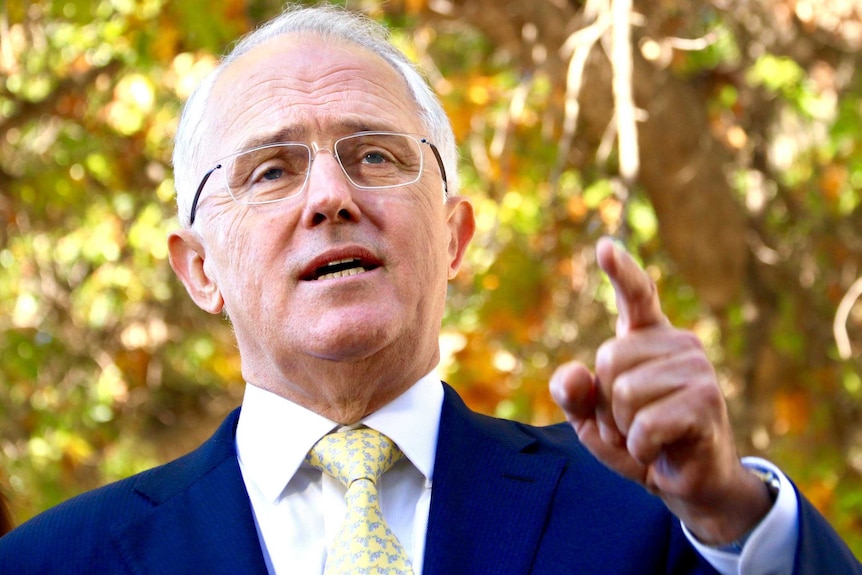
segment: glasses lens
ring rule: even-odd
[[[338,140],[335,145],[335,152],[346,174],[353,184],[361,188],[383,188],[401,186],[416,182],[421,176],[423,165],[423,154],[418,141],[405,134],[369,133],[349,136]]]
[[[277,201],[300,193],[306,179],[311,156],[311,149],[302,144],[277,144],[260,147],[240,153],[225,163],[223,172],[226,180],[226,184],[233,198],[240,203],[255,204]]]

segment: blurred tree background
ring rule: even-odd
[[[462,151],[464,191],[476,204],[479,230],[464,272],[454,281],[441,341],[444,373],[475,409],[540,424],[561,420],[546,390],[554,366],[573,358],[591,363],[598,345],[613,334],[613,293],[595,269],[593,246],[599,236],[614,233],[641,259],[658,284],[668,316],[699,334],[716,365],[734,417],[741,453],[766,456],[784,468],[845,537],[857,555],[862,555],[862,302],[862,200],[862,78],[859,74],[862,8],[861,0],[416,0],[354,0],[345,3],[393,26],[395,39],[421,66],[449,110]],[[5,0],[0,15],[0,454],[0,487],[11,499],[18,522],[79,492],[164,461],[196,446],[241,399],[243,385],[229,324],[196,309],[168,267],[165,236],[176,224],[170,152],[180,104],[233,40],[282,8],[276,0]]]

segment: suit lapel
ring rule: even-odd
[[[424,563],[424,575],[467,573],[524,574],[529,572],[555,489],[565,464],[563,458],[528,453],[534,440],[512,424],[484,417],[470,412],[451,388],[446,386],[437,448]]]
[[[136,565],[136,573],[167,573],[180,572],[217,574],[222,573],[267,574],[249,501],[236,457],[234,437],[238,413],[237,409],[225,421],[214,435],[197,450],[172,463],[143,474],[135,486],[136,494],[147,499],[154,505],[149,514],[121,524],[112,531],[114,539],[130,562]]]
[[[566,464],[563,458],[529,453],[534,440],[513,424],[471,413],[452,389],[446,385],[438,439],[424,563],[424,575],[468,573],[528,574],[559,478]],[[251,508],[233,447],[238,410],[230,415],[218,430],[202,447],[177,461],[143,474],[135,486],[136,496],[147,498],[154,507],[146,514],[120,523],[112,529],[112,537],[137,574],[178,572],[267,574]]]

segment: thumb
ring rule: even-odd
[[[551,395],[554,400],[564,412],[569,421],[576,424],[585,420],[595,418],[597,399],[596,381],[592,373],[581,362],[569,362],[558,367],[551,378],[549,386]]]

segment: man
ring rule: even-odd
[[[433,375],[439,356],[437,341],[448,282],[457,272],[474,229],[471,203],[457,195],[456,154],[451,130],[439,103],[406,59],[389,45],[376,25],[334,8],[290,10],[241,42],[189,100],[178,132],[175,163],[181,229],[169,235],[171,264],[197,305],[207,312],[228,315],[235,331],[247,387],[243,404],[202,447],[182,459],[74,499],[34,519],[0,540],[0,573],[322,573],[345,511],[345,486],[305,461],[309,450],[332,431],[360,427],[385,433],[405,456],[378,480],[383,517],[402,546],[411,571],[415,573],[859,573],[861,567],[833,531],[779,472],[763,461],[739,461],[715,376],[696,338],[667,324],[650,279],[623,250],[607,239],[597,245],[598,262],[614,284],[620,314],[616,338],[599,349],[595,375],[580,363],[560,367],[550,389],[571,423],[542,429],[476,415]]]

